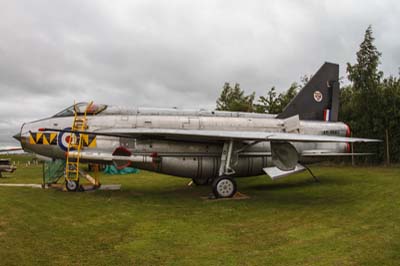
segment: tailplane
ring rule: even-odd
[[[339,102],[339,65],[326,62],[300,91],[290,103],[285,107],[284,111],[276,117],[279,118],[284,119],[298,114],[301,120],[313,120],[338,121]]]

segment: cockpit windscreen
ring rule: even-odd
[[[84,102],[82,102],[71,106],[53,116],[54,117],[65,117],[74,116],[74,115],[76,111],[78,115],[82,115],[84,114],[86,109],[88,110],[86,111],[87,115],[96,115],[100,113],[106,109],[108,105],[100,104],[93,104],[89,106],[88,107],[88,103]]]

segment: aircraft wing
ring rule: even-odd
[[[209,139],[230,140],[228,139],[239,140],[271,141],[309,142],[348,142],[352,143],[359,142],[380,142],[380,140],[373,139],[355,138],[321,135],[312,135],[276,132],[248,131],[235,131],[213,130],[202,130],[180,129],[149,129],[147,128],[131,129],[116,128],[105,131],[97,132],[100,133],[108,133],[129,136],[161,136],[177,138],[182,137],[193,137],[193,139],[205,138]]]
[[[360,142],[381,142],[381,140],[374,139],[354,138],[323,135],[313,135],[289,133],[277,132],[247,131],[206,130],[176,129],[144,128],[111,128],[111,129],[95,131],[74,131],[72,133],[86,134],[90,134],[102,136],[112,136],[129,138],[148,137],[160,137],[179,140],[179,139],[194,140],[240,140],[269,141],[309,142],[347,142],[351,143]],[[40,131],[58,131],[71,132],[73,131],[45,128]]]

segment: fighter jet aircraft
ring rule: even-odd
[[[326,62],[288,105],[282,113],[278,115],[234,112],[148,108],[127,108],[97,104],[78,103],[60,112],[51,117],[23,124],[20,132],[14,137],[20,141],[24,150],[33,152],[47,157],[74,160],[82,162],[113,163],[120,169],[129,166],[173,175],[190,178],[197,184],[206,184],[211,182],[213,192],[216,197],[232,197],[238,189],[234,178],[258,175],[265,173],[274,179],[304,170],[304,164],[322,160],[328,156],[350,155],[350,143],[359,142],[375,142],[379,140],[356,138],[350,138],[350,127],[338,120],[339,96],[338,65]],[[67,180],[66,186],[69,191],[77,189],[79,180]],[[77,150],[71,143],[81,143],[83,150]],[[81,130],[73,126],[79,120]]]

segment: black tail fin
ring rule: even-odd
[[[326,62],[300,91],[290,103],[285,107],[284,111],[277,116],[277,118],[287,118],[298,114],[301,120],[317,120],[336,121],[338,120],[339,98],[339,65]]]

